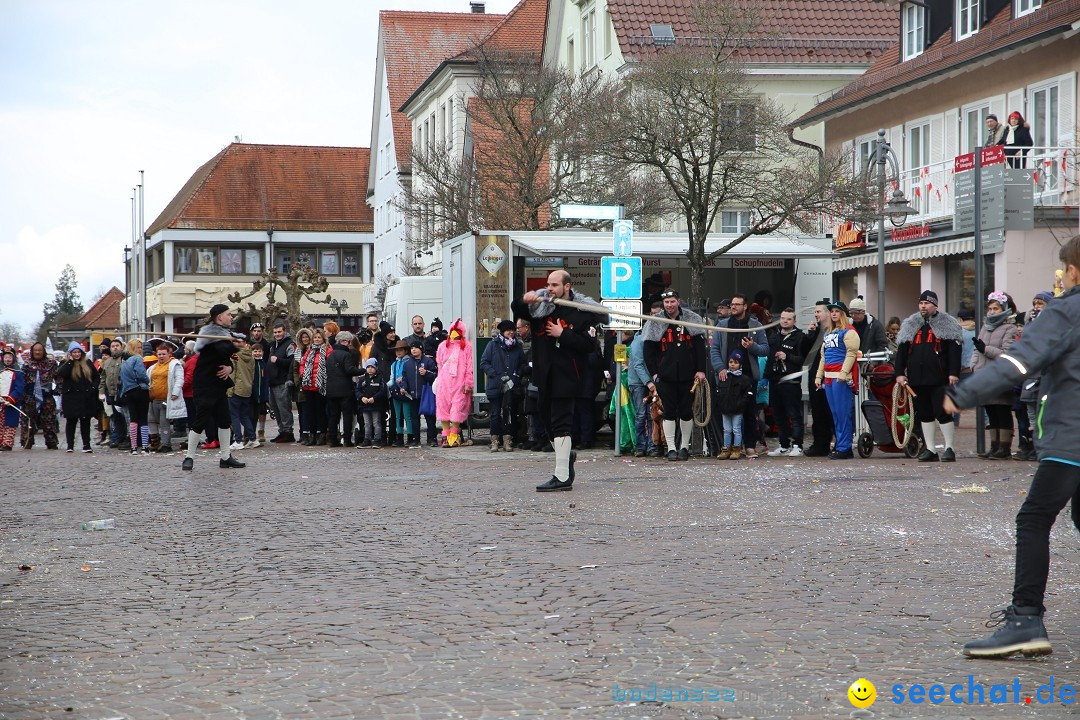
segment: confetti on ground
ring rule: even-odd
[[[591,569],[599,567],[597,566],[599,565],[592,564],[589,564],[581,566],[580,565],[579,569]]]
[[[945,494],[980,493],[989,493],[990,491],[987,487],[975,484],[970,485],[957,488],[951,488],[943,487],[942,490]]]
[[[493,546],[483,546],[479,549],[487,551],[489,550],[493,550],[497,548],[497,545]]]
[[[560,618],[561,616],[557,614],[555,615],[548,615],[543,618],[545,619],[551,619]]]

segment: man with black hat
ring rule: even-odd
[[[896,382],[903,386],[910,386],[915,393],[914,404],[917,419],[921,424],[925,449],[916,459],[920,462],[955,462],[954,441],[955,428],[951,413],[945,411],[943,404],[947,388],[959,382],[963,337],[963,328],[954,317],[938,310],[938,296],[933,290],[926,290],[920,295],[918,312],[905,319],[897,336],[898,349],[895,362]],[[935,451],[935,424],[939,426],[943,435],[945,448],[940,457]]]
[[[243,340],[243,335],[234,335],[229,329],[233,320],[229,307],[221,303],[213,305],[209,313],[209,322],[199,330],[195,351],[198,355],[193,375],[193,397],[196,415],[189,424],[188,447],[181,469],[191,472],[200,437],[208,427],[217,427],[219,432],[219,468],[242,468],[246,465],[232,457],[230,448],[231,442],[231,417],[227,395],[227,391],[232,385],[231,376],[233,372],[232,357],[235,351],[233,340],[237,337]]]
[[[665,410],[663,425],[665,436],[670,444],[667,459],[671,461],[688,461],[693,421],[693,385],[706,380],[707,332],[701,328],[688,328],[679,323],[648,321],[643,330],[645,364],[651,379],[647,386],[650,392],[656,391]],[[661,318],[704,325],[703,319],[691,310],[681,307],[677,290],[669,288],[660,293],[663,305]],[[680,436],[679,448],[675,449],[676,418],[679,422]]]
[[[259,345],[263,346],[264,356],[268,355],[270,350],[271,344],[265,337],[265,331],[264,324],[260,322],[253,322],[250,327],[249,332],[249,342],[251,346]]]

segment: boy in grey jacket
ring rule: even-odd
[[[1080,528],[1080,448],[1075,439],[1080,432],[1080,328],[1074,319],[1080,316],[1080,234],[1070,239],[1058,253],[1063,267],[1063,295],[1053,300],[1013,346],[996,361],[962,383],[947,389],[945,412],[974,407],[1042,372],[1035,435],[1039,465],[1017,519],[1017,546],[1012,604],[995,614],[1000,625],[989,637],[967,643],[962,652],[970,657],[1004,657],[1019,652],[1027,656],[1051,654],[1051,647],[1043,622],[1045,592],[1049,569],[1049,534],[1058,515],[1069,500],[1073,500],[1072,520]]]

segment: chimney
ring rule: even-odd
[[[485,3],[481,0],[470,0],[470,7],[471,13],[478,14],[485,14]]]

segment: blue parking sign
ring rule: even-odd
[[[601,257],[601,296],[605,299],[640,299],[642,292],[642,257]]]

